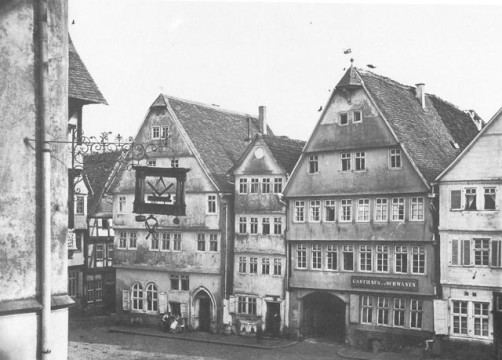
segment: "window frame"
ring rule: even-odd
[[[310,200],[309,203],[309,222],[313,222],[318,223],[321,221],[321,200]]]
[[[240,178],[239,181],[239,194],[247,194],[248,192],[248,179],[246,178]]]
[[[332,223],[336,222],[336,200],[330,199],[326,200],[324,200],[324,222]],[[328,219],[328,215],[332,212],[333,218],[332,216],[332,220]]]
[[[373,272],[373,247],[370,245],[359,245],[359,271],[362,272]]]
[[[128,234],[129,235],[128,238],[128,249],[137,249],[137,237],[138,233],[133,231],[129,231]]]
[[[256,257],[249,257],[249,273],[252,274],[258,274],[258,258]]]
[[[262,258],[261,261],[261,266],[262,264],[261,270],[261,274],[264,275],[270,275],[270,258]]]
[[[238,273],[243,274],[245,274],[247,269],[247,257],[245,256],[239,256],[238,258],[239,264],[238,269]]]
[[[338,115],[338,124],[341,126],[345,126],[349,124],[349,113],[347,112],[340,112]],[[342,117],[345,116],[345,119],[343,123],[342,121]]]
[[[271,179],[269,178],[262,178],[261,185],[261,193],[264,194],[268,194],[272,193]]]
[[[354,124],[361,123],[362,123],[363,119],[362,115],[362,111],[358,110],[354,110],[356,111],[352,111],[352,121]],[[359,114],[359,120],[356,121],[356,114]]]
[[[145,301],[146,305],[145,312],[150,313],[159,313],[159,298],[158,287],[155,283],[151,282],[150,281],[145,288],[145,294],[146,296]]]
[[[411,248],[411,273],[417,275],[425,275],[426,273],[426,251],[425,246],[421,245],[412,245]],[[415,267],[417,267],[418,270],[419,271],[415,271]],[[414,265],[417,263],[419,264],[417,266]]]
[[[355,152],[354,155],[354,171],[361,172],[367,171],[366,170],[366,153],[365,151],[361,151],[359,152]]]
[[[280,217],[274,217],[274,235],[282,235],[282,218]]]
[[[282,276],[282,259],[280,258],[274,258],[274,262],[273,267],[274,265],[274,270],[272,275],[277,276]]]
[[[406,214],[405,198],[403,197],[395,197],[391,199],[391,214],[390,221],[393,222],[404,222],[406,219],[405,212]],[[395,208],[397,208],[397,212],[396,212],[398,217],[396,220],[395,216]],[[402,219],[400,219],[401,215],[402,213]],[[402,210],[401,212],[401,208],[402,206]]]
[[[351,152],[344,152],[340,153],[340,161],[341,159],[340,170],[342,172],[348,172],[352,171],[352,167],[351,165],[352,159]]]
[[[389,170],[398,170],[402,168],[402,153],[400,148],[390,148],[389,151],[389,162],[388,164]]]
[[[217,215],[218,213],[217,208],[218,210],[217,201],[217,195],[215,194],[207,194],[206,200],[207,198],[207,203],[206,214],[209,215]]]
[[[297,244],[296,249],[296,269],[307,269],[307,255],[306,244]]]
[[[249,193],[252,194],[258,194],[259,192],[259,178],[251,178],[250,185],[250,189]]]
[[[336,245],[327,245],[326,247],[325,266],[325,270],[330,271],[338,271],[338,246]]]
[[[283,178],[281,177],[276,177],[275,179],[274,177],[273,192],[275,194],[277,194],[282,193],[283,185]]]
[[[247,234],[247,217],[239,217],[239,234]]]
[[[412,329],[423,329],[423,300],[415,299],[411,299],[410,302],[410,320],[409,327]],[[414,322],[415,321],[418,325],[418,322],[420,326],[413,326]],[[414,304],[416,304],[416,307],[414,307]]]
[[[342,252],[341,250],[342,256],[342,266],[341,270],[345,272],[354,272],[356,268],[355,263],[355,249],[354,245],[342,245]],[[346,261],[346,257],[345,254],[351,254],[352,258],[351,269],[347,269],[346,266],[349,263]]]
[[[389,199],[387,198],[377,198],[375,199],[374,208],[374,221],[383,223],[389,221]],[[379,212],[382,216],[381,220],[378,218]]]
[[[271,233],[271,229],[270,218],[268,217],[263,217],[262,220],[262,230],[261,234],[264,235],[270,235]]]
[[[171,168],[179,168],[179,159],[177,158],[172,158],[171,161]]]
[[[361,297],[360,308],[361,315],[360,320],[361,324],[373,324],[373,296],[362,295]]]
[[[75,210],[74,210],[76,215],[85,215],[86,211],[85,210],[85,205],[86,201],[85,200],[86,196],[84,195],[76,195],[75,198]]]
[[[401,246],[394,246],[394,273],[399,274],[408,274],[409,272],[409,258],[408,253],[409,255],[408,247],[407,245]],[[401,258],[400,263],[400,265],[398,261],[398,257]],[[403,266],[406,266],[405,271],[402,270]],[[401,268],[398,272],[398,266],[402,267]],[[404,262],[402,258],[406,258]],[[399,247],[399,252],[398,250]]]
[[[197,246],[196,251],[199,252],[205,252],[206,250],[206,242],[205,233],[197,233]]]
[[[341,199],[340,202],[340,207],[339,222],[346,223],[351,223],[353,219],[352,212],[353,214],[352,207],[352,199]],[[348,218],[346,218],[346,215],[348,215]]]
[[[475,187],[466,187],[464,190],[464,211],[476,211],[478,210],[477,201],[477,188]],[[474,207],[470,207],[468,199],[470,197],[474,197],[474,201],[472,202],[473,206]]]
[[[210,233],[209,236],[209,252],[215,253],[218,252],[218,234],[216,233]]]
[[[356,222],[370,222],[371,217],[370,214],[370,199],[368,198],[364,198],[362,199],[357,199],[357,205]],[[360,218],[361,212],[362,209],[363,218]],[[361,209],[361,204],[364,207],[362,208]]]
[[[258,217],[250,217],[250,230],[249,234],[255,235],[258,234]]]
[[[488,211],[493,211],[497,210],[497,191],[496,187],[492,186],[487,186],[483,188],[483,197],[484,201],[483,206],[483,210]],[[487,208],[487,195],[488,197],[493,196],[493,208]]]
[[[319,244],[312,244],[311,249],[311,269],[314,270],[321,270],[323,269],[322,258],[323,258],[322,253],[322,246]]]
[[[119,195],[118,198],[118,206],[117,213],[120,214],[126,214],[126,210],[127,198],[125,195]]]
[[[161,138],[161,129],[159,125],[152,125],[150,135],[152,140],[157,140]]]
[[[167,252],[167,251],[171,251],[170,240],[170,233],[166,232],[161,232],[160,247],[160,251]],[[168,244],[167,245],[167,246],[164,245]]]
[[[293,222],[296,223],[304,223],[305,221],[305,200],[295,200],[293,203],[294,209],[294,213]]]
[[[172,252],[182,252],[183,249],[182,244],[182,238],[181,233],[172,233],[173,237],[172,241],[173,245],[172,248]]]
[[[307,173],[310,174],[315,174],[319,173],[319,160],[318,155],[309,155],[308,158],[308,169]]]
[[[409,209],[410,212],[409,217],[410,221],[421,222],[421,221],[425,221],[425,201],[424,197],[418,196],[414,197],[410,197],[410,204]]]

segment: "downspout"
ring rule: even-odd
[[[51,351],[51,276],[51,208],[50,181],[51,167],[50,160],[51,152],[49,144],[47,141],[47,123],[49,119],[48,108],[49,83],[48,85],[49,72],[48,49],[48,7],[47,0],[35,1],[37,21],[35,35],[37,41],[38,53],[38,61],[37,65],[38,77],[38,97],[37,101],[38,111],[37,144],[37,156],[40,159],[39,166],[41,170],[40,175],[40,181],[41,187],[38,206],[39,212],[41,229],[40,230],[42,246],[42,287],[41,291],[42,301],[41,324],[41,359],[49,359]]]

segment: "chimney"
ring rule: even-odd
[[[420,103],[423,109],[427,108],[426,107],[425,100],[425,93],[424,88],[425,84],[423,83],[420,83],[416,84],[416,97]]]
[[[259,119],[258,117],[259,125],[260,134],[267,135],[267,131],[266,114],[266,106],[259,106]]]

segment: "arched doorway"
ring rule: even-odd
[[[207,290],[201,288],[194,292],[192,299],[193,310],[192,315],[193,318],[192,323],[195,330],[207,332],[211,331],[211,324],[215,315],[214,303],[213,299],[210,294]]]
[[[345,316],[346,306],[344,301],[336,296],[326,293],[317,292],[308,295],[303,298],[303,306],[302,329],[305,337],[325,338],[337,341],[343,341],[345,333]]]

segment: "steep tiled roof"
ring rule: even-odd
[[[426,105],[424,110],[415,95],[415,88],[400,84],[388,78],[360,69],[356,69],[364,85],[385,117],[396,136],[398,141],[402,144],[425,179],[430,182],[448,166],[472,140],[478,132],[477,128],[470,116],[453,105],[433,95],[426,94]],[[459,148],[454,147],[455,142]]]
[[[170,106],[194,145],[208,169],[213,180],[222,191],[233,191],[232,185],[227,181],[227,171],[237,162],[249,143],[248,139],[252,139],[259,131],[258,119],[249,115],[232,112],[213,106],[196,103],[164,95],[165,100]],[[248,127],[248,118],[250,122]]]
[[[283,167],[289,175],[292,171],[301,154],[301,153],[306,141],[291,139],[288,137],[284,136],[262,135],[263,140],[272,153],[279,164]]]
[[[111,214],[111,208],[107,209],[107,204],[99,204],[105,190],[105,186],[122,152],[117,151],[115,152],[111,152],[95,154],[84,156],[83,166],[85,175],[86,175],[92,189],[93,195],[89,197],[87,207],[89,216],[99,211],[104,212],[109,211]]]
[[[86,103],[107,104],[106,101],[80,57],[70,37],[69,38],[69,73],[68,96],[75,99],[81,100]]]

